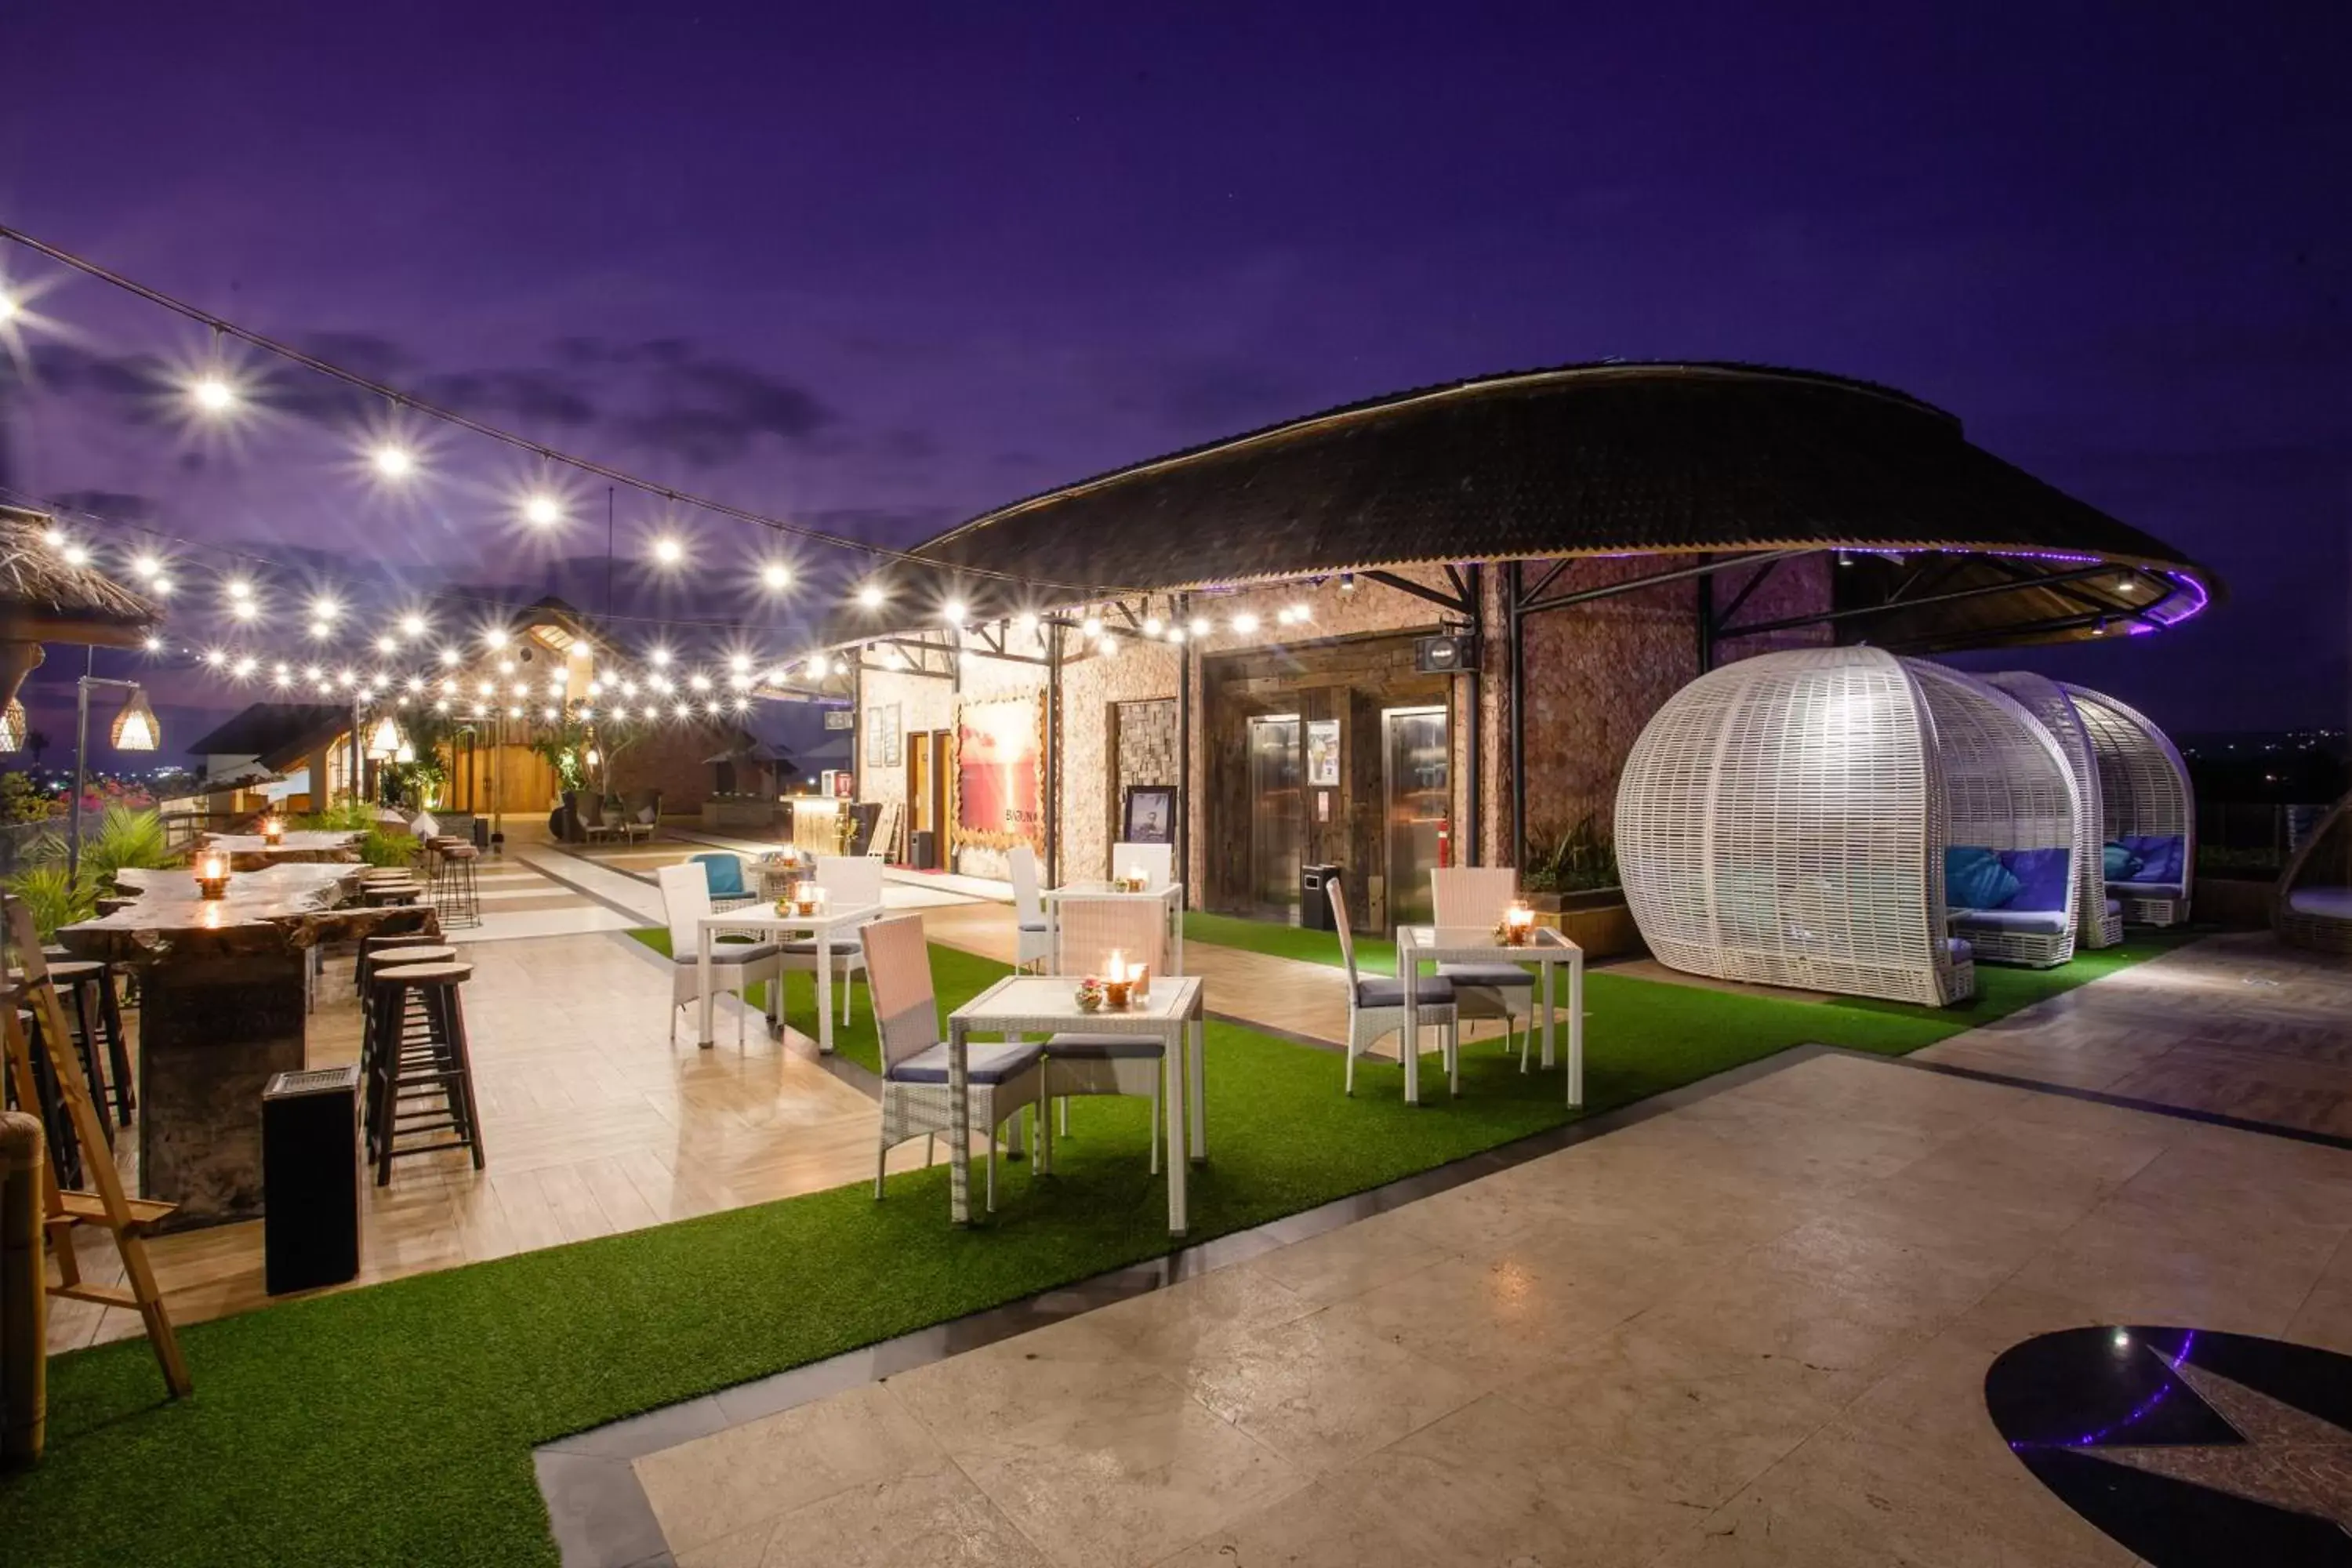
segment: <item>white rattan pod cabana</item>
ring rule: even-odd
[[[1927,660],[1904,659],[1927,704],[1933,727],[1932,748],[1945,803],[1944,900],[1954,933],[1968,940],[1977,959],[2048,968],[2068,962],[2074,954],[2080,897],[2076,871],[2082,818],[2075,779],[2060,742],[2023,705],[1979,679]]]
[[[1934,725],[1916,677],[1892,654],[1851,647],[1767,654],[1702,675],[1667,701],[1635,741],[1620,783],[1615,816],[1616,849],[1630,906],[1652,953],[1672,968],[1721,978],[1942,1005],[1973,994],[1973,965],[1965,944],[1948,942],[1943,907],[1944,794],[1933,747]]]
[[[2076,936],[2080,947],[2097,948],[2116,945],[2123,940],[2120,904],[2108,895],[2103,873],[2103,815],[2097,766],[2086,729],[2072,698],[2060,683],[2035,672],[2011,671],[1986,677],[1987,682],[2014,699],[2050,731],[2067,763],[2076,786],[2077,827],[2074,854],[2077,911]]]
[[[2071,683],[2063,687],[2082,719],[2098,771],[2104,847],[2117,848],[2120,874],[2107,877],[2109,893],[2120,900],[2125,921],[2165,926],[2188,920],[2195,859],[2193,791],[2185,764],[2169,739],[2142,714],[2112,697]]]
[[[1614,830],[1629,904],[1654,954],[1671,967],[1718,977],[1938,1005],[1972,995],[1976,955],[2047,966],[2071,957],[2077,908],[2074,872],[2079,820],[2074,777],[2056,742],[2020,703],[1971,676],[1864,647],[1784,652],[1741,661],[1700,677],[1667,702],[1635,742],[1620,785]],[[1967,872],[1974,899],[1948,902],[1948,867]]]
[[[2289,862],[2279,882],[2273,910],[2273,925],[2282,940],[2292,945],[2327,952],[2352,953],[2352,795],[2336,803]]]

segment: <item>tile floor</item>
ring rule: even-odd
[[[2198,1323],[2352,1351],[2352,1152],[1850,1056],[1824,1056],[1557,1153],[1150,1294],[643,1456],[633,1468],[678,1568],[928,1563],[1034,1564],[1735,1563],[2127,1563],[2133,1560],[2033,1481],[1996,1435],[1980,1399],[1984,1370],[2002,1348],[2040,1331],[2111,1321]]]

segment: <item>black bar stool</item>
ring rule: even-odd
[[[69,1000],[76,1039],[93,1099],[102,1114],[110,1091],[115,1111],[114,1125],[131,1125],[136,1100],[112,964],[102,961],[65,959],[49,962],[48,971],[62,1000]],[[99,1047],[101,1035],[105,1047],[102,1070]]]
[[[476,1170],[483,1169],[485,1161],[459,990],[472,973],[471,965],[453,959],[374,965],[369,980],[374,1016],[370,1096],[374,1131],[371,1142],[379,1186],[388,1184],[394,1159],[457,1148],[468,1149]],[[402,1141],[443,1133],[450,1136],[404,1146]]]
[[[476,869],[480,852],[469,842],[444,840],[438,845],[439,874],[434,884],[434,906],[443,927],[478,926],[480,920]]]
[[[457,951],[436,937],[412,935],[364,938],[355,964],[362,1002],[362,1032],[361,1059],[363,1085],[371,1080],[379,1047],[373,980],[376,971],[395,964],[457,962]],[[412,1035],[423,1026],[421,1018],[403,1017],[404,1027]],[[372,1139],[373,1125],[372,1115],[368,1120]]]
[[[33,1106],[16,1105],[16,1109],[37,1115],[42,1120],[52,1174],[60,1187],[79,1188],[83,1184],[80,1146],[46,1050],[37,1042],[32,1050],[30,1065],[38,1103]],[[18,1022],[29,1038],[37,1039],[41,1026],[37,1014],[28,1009],[18,1009]],[[16,1103],[15,1077],[6,1075],[7,1102]]]

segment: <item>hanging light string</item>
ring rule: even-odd
[[[908,551],[847,537],[663,485],[600,461],[568,453],[404,391],[232,321],[5,224],[0,224],[1,238],[211,330],[216,339],[232,338],[253,348],[385,400],[396,411],[410,412],[534,455],[545,465],[562,465],[677,505],[687,506],[814,544],[847,552],[868,562],[887,561],[934,573],[952,570],[957,575],[995,581],[1061,595],[1097,599],[1136,592],[1100,584],[1067,584],[975,565],[948,566]],[[414,463],[406,447],[390,444],[377,447],[373,460],[386,478],[400,478]],[[219,380],[216,363],[202,384],[197,397],[224,405],[234,396]]]

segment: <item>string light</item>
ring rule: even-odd
[[[1145,637],[1156,638],[1161,636],[1165,628],[1165,624],[1158,616],[1149,616],[1144,620],[1142,627]]]
[[[493,626],[485,629],[481,635],[481,639],[485,646],[493,650],[503,648],[509,641],[509,633],[502,627]]]
[[[884,602],[885,596],[883,589],[877,584],[869,582],[862,585],[857,592],[857,600],[861,606],[870,609],[878,608]]]
[[[544,493],[530,495],[524,502],[522,510],[525,521],[536,527],[544,528],[551,527],[562,521],[563,514],[562,505],[553,496]]]
[[[683,563],[685,556],[684,545],[673,537],[665,536],[655,541],[652,553],[656,563],[666,566],[677,566]]]
[[[415,456],[404,447],[394,442],[384,442],[375,447],[370,455],[370,461],[374,472],[381,478],[396,481],[407,479],[414,473],[416,465]]]
[[[770,563],[761,567],[760,581],[762,587],[771,592],[782,592],[790,587],[793,580],[790,569],[781,563]]]
[[[1259,617],[1253,613],[1244,612],[1234,616],[1232,622],[1233,628],[1235,633],[1245,636],[1255,632],[1259,626]]]
[[[462,657],[457,649],[452,647],[445,647],[439,650],[439,662],[445,667],[454,667],[459,664]]]
[[[958,598],[950,598],[942,606],[941,611],[942,618],[950,624],[959,626],[963,622],[966,613],[966,607],[963,601]]]
[[[1090,639],[1098,637],[1103,630],[1103,622],[1099,616],[1088,616],[1082,623],[1081,629],[1084,636]]]
[[[427,622],[422,615],[411,613],[403,616],[399,624],[400,635],[411,638],[422,637],[429,629]]]
[[[225,414],[236,405],[237,398],[235,389],[217,374],[208,374],[193,382],[189,390],[192,400],[200,410],[209,414]]]
[[[0,290],[0,327],[14,321],[21,312],[21,306],[16,298],[4,290]]]
[[[1189,623],[1189,629],[1192,635],[1196,637],[1205,636],[1211,631],[1211,623],[1204,617],[1193,616]]]

